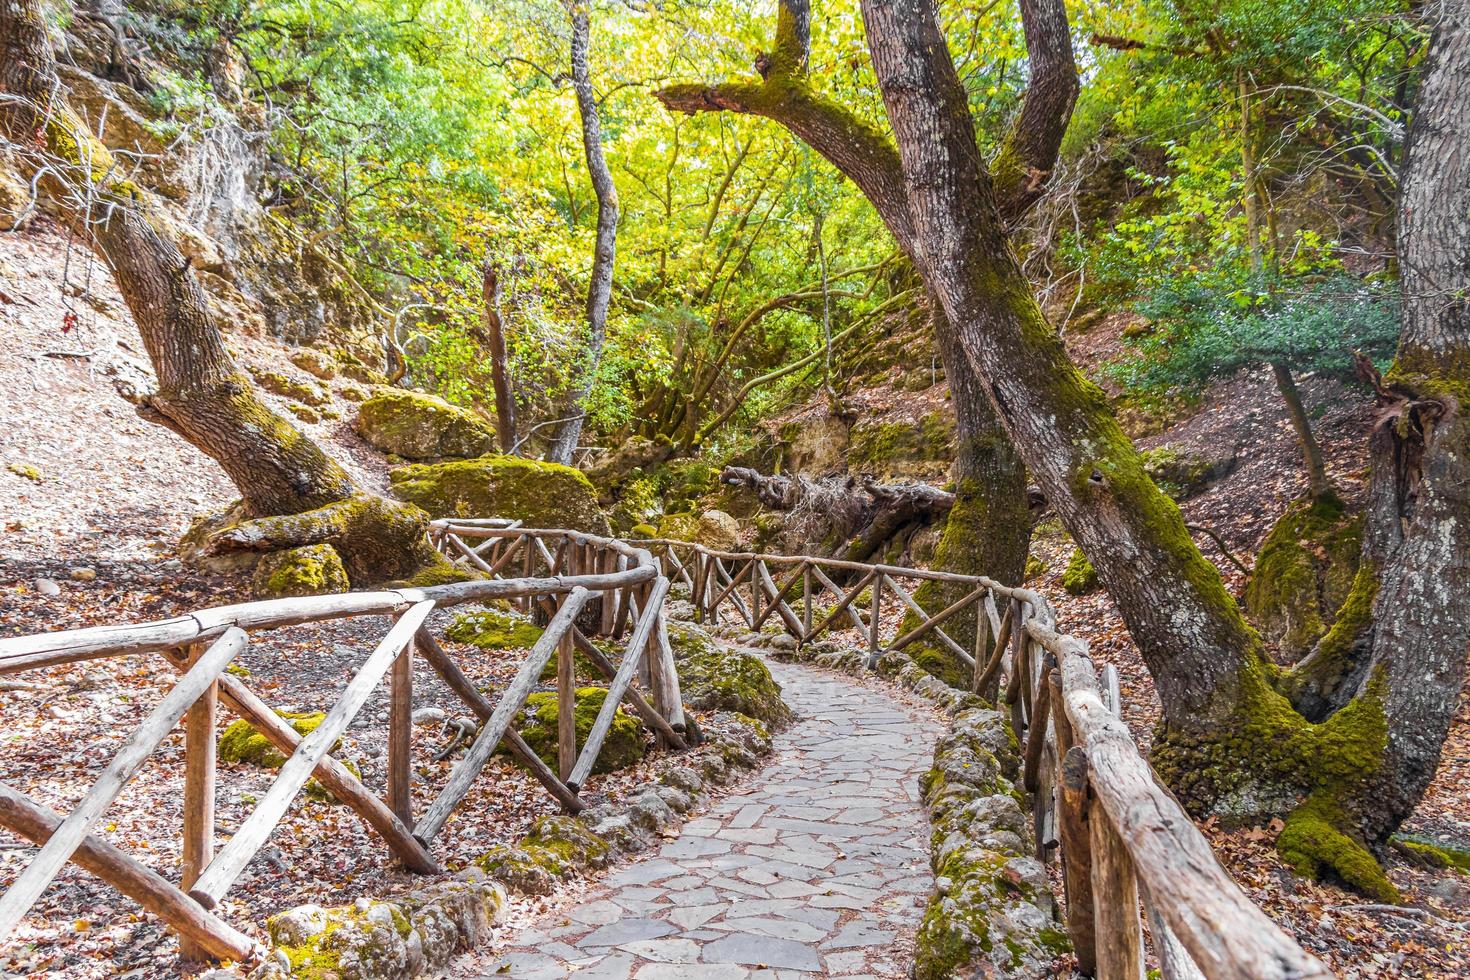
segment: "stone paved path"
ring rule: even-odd
[[[887,695],[855,687],[841,678],[797,665],[770,664],[799,720],[775,739],[774,760],[738,791],[684,826],[680,837],[606,878],[602,887],[515,937],[483,976],[539,980],[784,980],[822,976],[859,978],[907,976],[908,954],[894,947],[900,936],[916,927],[933,886],[927,860],[929,824],[918,798],[917,776],[928,767],[939,724],[931,718],[919,719]]]

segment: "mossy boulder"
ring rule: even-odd
[[[568,466],[507,456],[492,455],[470,460],[399,467],[389,473],[394,494],[421,507],[434,517],[500,517],[520,520],[528,528],[563,528],[601,535],[610,534],[608,521],[598,504],[596,490],[581,472]]]
[[[640,719],[628,714],[619,706],[593,769],[596,774],[609,773],[633,764],[641,759],[645,750]],[[527,722],[520,732],[527,743],[549,766],[557,766],[559,698],[553,691],[529,695],[526,706]],[[608,694],[607,688],[582,687],[577,689],[574,713],[579,748],[583,745]]]
[[[1175,500],[1182,501],[1202,493],[1213,482],[1229,474],[1237,464],[1235,454],[1218,458],[1165,446],[1141,452],[1144,471],[1167,494]]]
[[[723,511],[711,509],[698,514],[690,512],[665,515],[660,521],[657,530],[657,537],[696,543],[716,550],[729,551],[737,549],[740,542],[740,526],[733,516]]]
[[[908,651],[913,661],[921,669],[953,688],[969,691],[972,680],[972,670],[949,649],[925,644],[917,644]]]
[[[1061,579],[1062,586],[1070,595],[1079,596],[1097,590],[1099,583],[1098,576],[1092,564],[1080,548],[1075,548]]]
[[[491,610],[483,610],[457,615],[445,632],[445,636],[452,641],[471,645],[484,649],[502,650],[511,649],[529,649],[543,634],[543,629],[526,619]]]
[[[846,460],[849,471],[868,473],[884,478],[941,478],[947,470],[953,457],[954,425],[952,414],[946,411],[926,413],[916,421],[901,421],[863,420],[852,426]]]
[[[478,457],[495,449],[495,433],[489,425],[473,412],[452,405],[440,398],[424,393],[387,387],[378,389],[359,406],[355,427],[359,434],[374,447],[407,459],[418,460]]]
[[[240,719],[228,725],[219,738],[217,748],[217,760],[222,763],[246,763],[265,768],[279,768],[284,764],[286,756],[279,752],[269,740],[247,721]],[[278,715],[289,723],[302,737],[315,730],[325,719],[326,715],[322,712],[303,712],[299,713],[276,711]]]
[[[303,347],[292,350],[287,356],[288,361],[298,368],[322,380],[329,380],[335,377],[337,373],[336,365],[330,356],[318,350]]]
[[[557,881],[580,871],[605,865],[610,857],[610,845],[579,820],[566,816],[544,816],[536,820],[527,836],[518,844],[496,846],[476,860],[475,864],[489,876],[501,882],[510,890],[529,895],[547,895],[553,891]]]
[[[781,689],[764,663],[757,657],[718,648],[688,655],[678,660],[676,665],[683,699],[688,706],[703,711],[730,711],[756,719],[772,727],[784,726],[795,716],[781,697]]]
[[[1264,635],[1277,643],[1283,661],[1295,662],[1327,634],[1352,591],[1362,547],[1362,517],[1349,513],[1338,499],[1328,494],[1317,500],[1301,500],[1290,505],[1268,534],[1259,551],[1255,568],[1245,593],[1247,614]]]
[[[255,595],[262,598],[273,598],[341,593],[350,590],[349,578],[339,553],[330,544],[317,544],[267,554],[257,563],[252,582],[252,588]]]
[[[254,373],[255,380],[260,387],[273,394],[310,406],[320,406],[326,404],[330,399],[329,391],[320,382],[294,379],[280,372],[263,371]]]

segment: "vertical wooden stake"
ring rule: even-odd
[[[190,707],[185,718],[185,760],[181,887],[185,893],[192,887],[213,856],[215,817],[216,725],[217,721],[218,686],[215,682]],[[193,960],[208,958],[208,952],[191,940],[180,938],[180,957]],[[191,665],[208,647],[209,643],[196,643],[189,646],[188,659]]]
[[[972,668],[971,687],[972,693],[979,695],[981,683],[988,660],[990,621],[985,609],[985,595],[975,601],[976,618],[975,641],[972,650],[974,664]]]
[[[392,665],[390,675],[390,700],[388,726],[387,783],[387,803],[390,810],[409,827],[413,826],[411,787],[412,753],[412,723],[413,675],[412,660],[415,643],[410,639]]]
[[[1078,971],[1085,976],[1095,976],[1097,960],[1095,920],[1092,878],[1092,857],[1090,829],[1088,825],[1088,766],[1085,750],[1072,744],[1063,752],[1059,787],[1058,830],[1063,865],[1067,927],[1078,963]],[[1065,709],[1055,712],[1058,720],[1065,717]],[[1059,751],[1061,751],[1062,730],[1058,727]]]
[[[752,559],[750,565],[750,586],[752,602],[751,609],[751,627],[755,628],[755,623],[759,620],[762,602],[762,586],[760,574],[761,562],[757,559]]]
[[[1139,914],[1139,897],[1133,862],[1107,814],[1094,800],[1088,814],[1092,865],[1091,869],[1097,961],[1096,980],[1138,980],[1142,975],[1142,938]]]
[[[809,641],[811,637],[813,621],[813,607],[812,576],[810,564],[806,562],[803,566],[803,601],[804,605],[803,614],[803,642]]]
[[[875,577],[870,587],[871,595],[871,605],[869,629],[870,633],[869,641],[871,657],[876,661],[880,648],[880,617],[883,577],[880,575]]]
[[[558,732],[558,753],[559,775],[564,782],[569,778],[576,763],[577,751],[577,739],[575,713],[575,649],[572,630],[568,629],[559,640],[557,652]]]

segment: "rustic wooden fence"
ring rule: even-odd
[[[583,808],[577,792],[591,772],[620,702],[628,702],[670,748],[683,749],[695,736],[686,723],[662,613],[669,584],[649,551],[619,541],[575,532],[511,530],[503,521],[434,523],[430,538],[444,551],[492,575],[487,579],[434,587],[267,601],[206,609],[165,621],[62,631],[0,640],[0,674],[140,653],[155,653],[182,676],[115,754],[79,803],[64,818],[15,789],[0,783],[0,825],[43,846],[0,899],[0,941],[12,931],[68,860],[106,881],[157,915],[180,935],[182,954],[246,961],[257,952],[251,940],[211,912],[237,880],[313,775],[379,834],[397,860],[416,873],[439,871],[429,848],[502,740],[569,813]],[[226,668],[261,631],[365,615],[392,615],[393,625],[355,672],[320,724],[303,737]],[[186,727],[181,881],[177,886],[92,833],[106,810],[181,719]],[[499,598],[543,612],[549,623],[495,703],[482,694],[434,638],[427,619],[436,608]],[[414,657],[419,655],[480,718],[482,726],[429,807],[415,819],[410,794]],[[216,854],[214,818],[217,705],[221,699],[288,757],[268,791]],[[330,752],[386,676],[389,688],[387,788],[381,800]],[[534,754],[510,725],[555,654],[557,661],[559,756],[556,771]],[[574,718],[574,654],[579,650],[608,676],[610,694],[579,751]],[[630,632],[619,663],[599,648],[593,638],[616,639]],[[517,578],[496,578],[518,554]],[[647,697],[632,685],[641,676]]]
[[[1190,818],[1158,781],[1120,719],[1118,675],[1109,665],[1098,675],[1083,641],[1057,633],[1050,604],[1035,592],[976,576],[811,557],[728,552],[677,541],[622,542],[566,530],[530,529],[499,519],[434,521],[429,537],[443,553],[487,578],[454,585],[251,603],[215,608],[160,622],[67,631],[0,640],[0,674],[127,654],[157,652],[182,675],[66,819],[0,783],[0,824],[44,846],[0,901],[0,939],[10,931],[68,859],[115,886],[179,932],[186,954],[245,960],[255,952],[249,939],[211,913],[312,774],[378,832],[400,862],[416,872],[437,871],[429,846],[501,740],[571,813],[620,702],[628,703],[670,748],[685,748],[698,736],[684,715],[663,612],[672,581],[687,587],[698,619],[715,622],[731,612],[757,631],[772,618],[801,644],[837,630],[860,629],[873,658],[927,638],[972,667],[972,690],[1008,706],[1023,755],[1022,780],[1032,802],[1039,858],[1062,861],[1068,927],[1082,972],[1107,980],[1136,980],[1143,976],[1142,908],[1166,980],[1281,980],[1332,976],[1277,926],[1233,883]],[[257,631],[353,616],[387,614],[398,618],[316,730],[303,738],[225,668]],[[102,813],[181,717],[186,724],[185,821],[181,887],[90,834]],[[549,619],[547,628],[496,703],[481,693],[437,642],[426,623],[432,609],[491,599],[509,599]],[[421,656],[482,721],[482,728],[431,806],[414,821],[408,794],[413,656]],[[213,853],[215,710],[220,698],[289,757],[271,789],[218,855]],[[386,673],[390,687],[387,799],[378,799],[329,750]],[[510,724],[554,654],[558,659],[560,753],[555,771],[531,752]],[[571,711],[574,654],[579,651],[608,676],[610,695],[579,753]],[[942,581],[963,594],[940,610],[926,610],[914,595],[923,581]],[[942,628],[967,610],[976,617],[975,642],[967,650]],[[620,662],[598,645],[627,636]],[[854,604],[866,590],[866,619]]]
[[[1054,611],[1040,594],[975,576],[809,557],[724,552],[670,540],[641,541],[663,560],[671,579],[688,586],[697,616],[717,622],[724,606],[756,630],[772,617],[802,644],[832,630],[862,629],[872,657],[928,639],[972,667],[972,690],[1008,708],[1022,754],[1022,778],[1032,810],[1039,859],[1062,862],[1067,923],[1081,973],[1105,980],[1139,980],[1145,975],[1142,918],[1146,918],[1164,980],[1315,980],[1333,975],[1260,910],[1220,866],[1207,840],[1150,768],[1121,719],[1121,692],[1115,667],[1096,669],[1082,640],[1057,633]],[[945,582],[964,594],[940,610],[926,610],[903,583]],[[945,633],[942,626],[968,609],[976,616],[975,644],[968,650]],[[853,605],[864,590],[870,590],[866,621]],[[884,593],[896,597],[897,615],[882,608]]]

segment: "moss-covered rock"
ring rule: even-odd
[[[389,902],[361,899],[352,906],[329,908],[312,905],[298,907],[268,919],[267,926],[277,957],[285,960],[285,969],[279,969],[274,958],[252,976],[273,978],[286,975],[314,980],[403,980],[439,971],[455,956],[487,943],[505,904],[505,889],[472,867],[449,881],[440,881]]]
[[[309,424],[316,424],[322,421],[323,417],[323,413],[307,405],[293,403],[286,406],[288,411],[295,417],[300,420]]]
[[[619,706],[593,769],[593,773],[606,774],[631,765],[641,759],[645,751],[641,721]],[[520,731],[527,744],[553,769],[557,764],[559,698],[553,691],[529,695],[526,706],[527,722]],[[583,745],[608,694],[607,688],[582,686],[576,690],[575,716],[578,748]]]
[[[514,845],[498,845],[476,859],[475,864],[491,877],[501,882],[511,891],[531,895],[547,895],[553,891],[558,881],[579,872],[606,865],[611,851],[608,843],[575,818],[564,816],[543,816],[536,821],[526,838]]]
[[[367,385],[383,385],[387,383],[387,377],[378,369],[368,364],[356,354],[344,348],[336,348],[326,351],[342,376]]]
[[[543,629],[524,618],[492,610],[483,610],[457,615],[444,633],[449,640],[488,649],[500,650],[511,649],[529,649],[543,634]]]
[[[22,478],[35,482],[42,482],[43,478],[41,473],[38,468],[33,465],[25,463],[11,463],[7,465],[8,471]]]
[[[1301,500],[1290,505],[1263,542],[1245,595],[1247,614],[1267,638],[1277,642],[1282,659],[1293,663],[1324,637],[1351,592],[1361,552],[1362,517],[1347,513],[1339,499],[1329,495],[1316,500]]]
[[[597,503],[597,493],[582,472],[570,467],[506,456],[486,456],[478,459],[432,464],[416,464],[395,469],[389,474],[394,494],[423,508],[434,517],[499,517],[521,520],[525,526],[535,528],[563,528],[601,535],[610,534],[609,523]]]
[[[252,584],[254,594],[262,598],[273,598],[340,593],[350,590],[348,574],[336,549],[327,544],[317,544],[267,554],[261,558],[256,566]]]
[[[701,711],[731,711],[753,718],[773,727],[783,726],[793,718],[793,713],[780,696],[781,689],[764,663],[757,657],[718,648],[690,654],[676,661],[682,697],[687,705]]]
[[[413,460],[478,457],[495,449],[495,433],[489,425],[473,412],[452,405],[438,397],[420,392],[385,387],[378,389],[359,406],[355,427],[365,440],[380,450]]]
[[[1074,548],[1061,580],[1062,587],[1071,595],[1079,596],[1095,590],[1099,583],[1097,574],[1092,564],[1080,548]]]
[[[921,669],[953,688],[964,690],[968,690],[972,680],[972,669],[947,648],[917,643],[907,650],[913,662]]]
[[[265,768],[279,768],[284,764],[286,756],[279,752],[268,739],[247,721],[240,719],[227,726],[220,736],[217,745],[217,758],[219,762],[228,764],[245,763]],[[289,723],[302,737],[315,730],[326,717],[324,712],[303,712],[299,713],[276,711],[278,715]]]
[[[916,422],[888,422],[880,420],[862,420],[850,429],[850,442],[847,452],[847,466],[850,471],[871,473],[882,478],[904,478],[937,477],[947,470],[954,453],[954,424],[952,414],[946,411],[936,411],[924,415]]]
[[[1213,482],[1227,475],[1235,468],[1236,460],[1234,454],[1216,458],[1171,447],[1162,446],[1140,453],[1145,473],[1173,499],[1180,501],[1196,496],[1203,491]]]
[[[288,353],[287,358],[289,362],[298,368],[322,380],[330,380],[337,375],[337,366],[330,356],[318,350],[303,347],[294,349]]]
[[[255,380],[262,389],[277,395],[310,406],[320,406],[329,402],[330,396],[325,386],[318,382],[293,379],[279,372],[262,371],[254,373]]]

